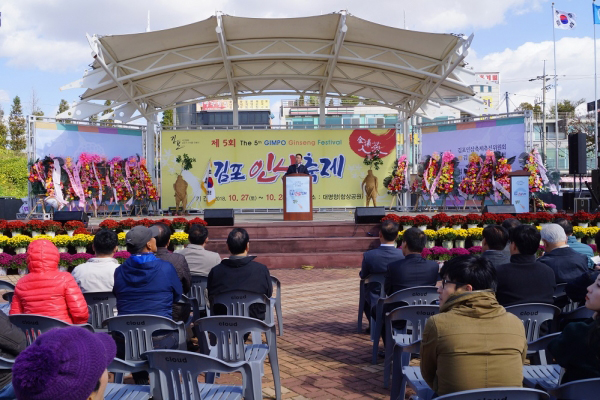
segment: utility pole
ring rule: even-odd
[[[505,92],[506,111],[507,115],[509,112],[509,93],[507,92]]]
[[[545,156],[547,156],[547,141],[546,118],[546,92],[549,87],[545,84],[549,79],[546,74],[546,60],[543,60],[543,75],[529,80],[530,81],[542,80],[542,93],[543,91],[542,100],[542,129],[541,133],[542,145],[542,149],[541,153]]]

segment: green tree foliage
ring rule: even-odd
[[[542,112],[542,110],[539,104],[537,104],[534,106],[531,104],[527,102],[523,102],[519,104],[519,105],[514,111],[516,112],[525,111],[527,110],[532,111],[537,114]]]
[[[344,105],[348,105],[355,106],[359,104],[360,103],[360,99],[356,96],[351,95],[344,98],[342,98],[341,103]]]
[[[28,169],[27,164],[27,159],[25,153],[11,151],[4,148],[0,148],[0,197],[4,196],[21,198],[27,196]]]
[[[65,99],[61,99],[59,105],[57,113],[57,115],[68,110],[69,109],[69,105],[67,101]]]
[[[163,113],[161,123],[161,127],[166,127],[164,126],[170,127],[174,125],[174,119],[173,121],[174,114],[172,109],[168,110],[163,111]]]
[[[575,101],[567,100],[564,100],[563,101],[558,103],[558,112],[561,113],[573,113],[575,110],[575,108],[585,102],[585,99],[580,99]],[[555,108],[553,104],[550,108],[550,112],[549,112],[552,116],[555,112]]]
[[[10,144],[10,148],[15,151],[23,151],[26,147],[26,121],[22,109],[21,101],[19,96],[15,96],[9,117]]]
[[[8,129],[5,123],[4,122],[4,112],[2,108],[0,106],[0,148],[4,149],[5,148],[7,147],[8,141]]]

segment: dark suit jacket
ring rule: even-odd
[[[516,254],[511,256],[509,263],[496,267],[498,284],[496,292],[497,301],[504,307],[520,304],[529,303],[540,303],[553,304],[553,296],[556,285],[554,273],[550,267],[540,262],[536,261],[535,255],[528,255]]]
[[[383,274],[387,273],[387,267],[390,263],[404,259],[404,256],[401,250],[395,247],[389,246],[381,246],[375,249],[364,252],[362,266],[359,276],[363,279],[372,274]],[[374,305],[376,302],[378,297],[376,294],[378,285],[374,285],[368,289],[372,296],[367,296],[367,303]]]
[[[577,278],[588,271],[587,257],[584,255],[579,253],[568,247],[564,247],[555,249],[539,258],[538,261],[547,265],[552,268],[555,274],[556,283],[566,283],[574,281]]]
[[[439,278],[439,266],[437,262],[425,259],[419,254],[409,254],[402,260],[389,263],[385,281],[385,291],[388,296],[397,291],[418,286],[435,286]]]
[[[297,165],[299,164],[293,164],[289,166],[287,171],[285,175],[296,173],[308,174],[308,172],[307,167],[303,164]]]
[[[488,250],[484,252],[483,252],[481,256],[482,257],[490,261],[494,267],[498,267],[500,265],[505,264],[510,262],[510,256],[507,257],[503,251],[503,250],[499,251],[493,250]]]

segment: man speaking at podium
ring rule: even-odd
[[[306,166],[302,164],[302,160],[303,158],[302,154],[296,154],[295,159],[296,157],[296,163],[289,166],[287,171],[285,175],[291,174],[295,173],[308,174],[308,171]]]

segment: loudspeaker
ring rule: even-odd
[[[16,214],[19,213],[20,207],[24,204],[20,199],[8,197],[2,197],[0,200],[0,219],[8,220],[12,220],[16,219]]]
[[[569,211],[572,212],[574,208],[574,204],[576,192],[564,192],[562,193],[563,201],[563,207],[565,211]]]
[[[382,205],[381,207],[356,207],[354,216],[355,218],[355,223],[359,224],[360,223],[379,223],[384,216],[385,218],[385,209]]]
[[[210,226],[234,226],[234,209],[204,209],[204,219],[208,224]]]
[[[484,210],[483,211],[484,213],[501,214],[516,214],[516,210],[514,205],[493,205],[491,206],[485,206]]]
[[[595,169],[591,171],[591,179],[592,177],[591,186],[591,192],[595,195],[597,199],[600,199],[600,169]],[[593,196],[592,197],[592,209],[594,210],[600,206],[600,203],[596,202]]]
[[[587,159],[586,150],[586,136],[584,133],[568,134],[569,167],[569,174],[586,174],[587,172],[586,163]]]
[[[574,212],[576,212],[581,211],[590,212],[590,198],[577,198],[575,199],[575,203]]]
[[[82,211],[54,211],[53,221],[58,221],[63,223],[69,221],[75,220],[83,222],[87,228],[89,219],[88,215]]]

